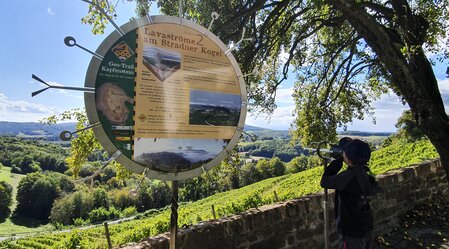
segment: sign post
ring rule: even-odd
[[[178,192],[179,188],[178,185],[178,181],[172,181],[172,188],[171,205],[171,209],[170,230],[170,249],[176,249],[177,240],[178,222]]]

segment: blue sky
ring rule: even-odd
[[[87,12],[88,5],[80,0],[18,0],[3,2],[0,18],[0,46],[3,50],[0,70],[0,121],[35,122],[45,117],[75,108],[80,108],[84,106],[83,94],[75,91],[50,90],[31,98],[31,92],[41,89],[43,85],[31,79],[31,74],[35,74],[42,79],[52,84],[82,87],[91,55],[75,47],[68,47],[62,42],[66,36],[73,36],[79,44],[94,51],[108,34],[113,31],[113,25],[108,25],[104,35],[92,35],[90,26],[82,24],[80,20]],[[371,120],[356,121],[348,126],[350,130],[374,131],[395,131],[394,123],[406,107],[402,105],[396,96],[386,96],[374,104],[376,110],[377,124],[373,125]],[[264,115],[248,115],[246,124],[275,129],[288,129],[292,121],[293,101],[291,97],[292,78],[279,90],[277,97],[278,109],[274,112],[269,123]],[[134,14],[134,4],[119,0],[117,6],[118,18],[115,22],[119,25],[126,23]],[[449,82],[445,77],[446,64],[440,64],[434,69],[440,82],[440,89],[447,104],[449,104]],[[151,13],[156,14],[155,10]]]

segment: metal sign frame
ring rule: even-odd
[[[232,53],[225,53],[229,49],[220,39],[207,29],[189,20],[178,17],[170,16],[159,15],[155,16],[143,17],[129,22],[119,27],[125,34],[129,32],[147,25],[164,23],[180,25],[195,30],[211,40],[224,52],[232,66],[237,76],[240,88],[240,94],[242,102],[238,124],[234,134],[225,148],[213,159],[207,163],[199,167],[187,171],[173,172],[167,172],[150,169],[132,160],[122,153],[115,159],[120,163],[130,170],[136,173],[143,173],[146,168],[146,177],[167,181],[183,180],[201,175],[204,172],[209,170],[221,162],[229,153],[233,149],[242,133],[247,111],[248,102],[246,89],[243,75]],[[108,137],[102,125],[91,127],[99,141],[107,152],[111,155],[120,151]],[[103,59],[93,56],[91,60],[86,74],[85,83],[85,87],[95,88],[97,73]],[[84,98],[87,116],[91,124],[100,122],[96,107],[95,94],[85,92]],[[116,29],[103,41],[96,51],[96,54],[104,57],[113,44],[119,40],[122,36]]]

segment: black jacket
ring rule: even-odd
[[[375,189],[375,182],[374,177],[368,175],[369,169],[366,165],[355,165],[339,173],[344,161],[340,158],[331,162],[329,166],[326,168],[321,180],[321,187],[336,190],[335,199],[335,216],[337,225],[337,229],[339,233],[345,236],[356,237],[366,237],[371,235],[373,230],[373,219],[370,207],[366,197],[373,194]]]

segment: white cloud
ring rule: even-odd
[[[19,100],[12,100],[2,93],[0,93],[0,120],[5,121],[28,122],[35,122],[43,118],[59,113],[58,109],[54,107],[50,107],[40,104]]]
[[[47,9],[47,13],[52,16],[56,15],[55,14],[55,13],[52,9],[50,5]]]
[[[60,93],[65,94],[69,93],[68,92],[67,90],[61,89],[50,89]],[[46,82],[50,85],[55,86],[65,86],[61,84],[56,82]]]
[[[293,91],[293,87],[289,87],[291,88],[284,88],[286,89],[280,88],[278,89],[276,93],[276,102],[279,106],[286,105],[294,105],[294,100],[292,96]]]
[[[442,80],[438,82],[439,89],[442,94],[449,94],[449,79],[444,79],[446,80]]]
[[[83,99],[83,94],[81,91],[60,89],[55,89],[51,88],[45,91],[47,92],[51,92],[61,94],[61,98],[62,96],[67,97],[71,97],[79,99]],[[57,82],[53,82],[52,81],[48,82],[45,82],[52,86],[64,86],[64,85]],[[47,86],[37,81],[34,81],[34,80],[30,82],[35,82],[40,86],[43,88],[47,87]]]
[[[438,82],[439,89],[442,97],[446,112],[447,113],[449,114],[449,79],[445,79]]]
[[[280,130],[287,130],[294,121],[292,114],[294,110],[294,105],[288,105],[290,106],[279,107],[275,109],[274,113],[270,116],[263,114],[256,115],[254,114],[247,114],[247,118],[245,123],[252,126],[262,127],[271,129]]]

